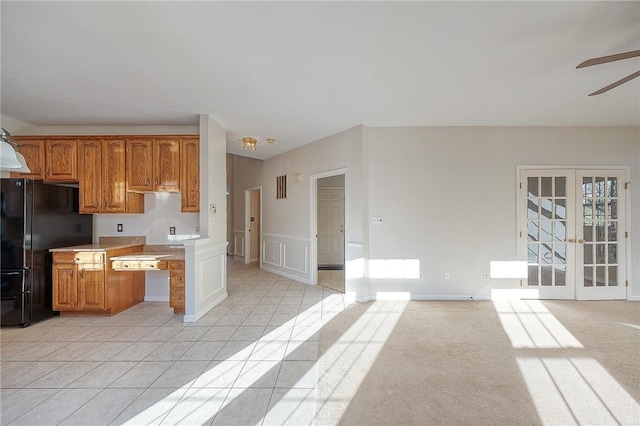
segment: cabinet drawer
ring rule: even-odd
[[[185,279],[184,276],[184,272],[180,271],[181,272],[175,271],[171,271],[170,274],[170,280],[171,286],[178,285],[184,286]]]
[[[184,270],[185,266],[185,262],[183,261],[170,261],[169,264],[170,264],[169,266],[171,270],[177,269],[181,269]]]
[[[170,306],[173,307],[184,307],[184,303],[185,295],[184,289],[176,289],[172,288],[170,291]]]
[[[75,252],[54,252],[53,255],[53,262],[56,263],[74,263],[75,261]]]
[[[104,264],[105,260],[105,252],[75,252],[75,257],[74,259],[75,263],[81,264],[88,263],[95,264],[99,263],[100,264]]]

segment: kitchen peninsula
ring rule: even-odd
[[[184,313],[184,250],[182,246],[169,245],[146,245],[146,237],[141,237],[100,237],[98,244],[93,244],[56,248],[50,250],[53,254],[53,309],[59,311],[62,316],[111,316],[143,301],[145,294],[145,270],[170,270],[170,304],[174,309],[174,313]]]

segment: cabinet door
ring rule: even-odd
[[[45,140],[45,157],[46,161],[45,180],[70,181],[77,181],[76,140],[60,139],[62,140]]]
[[[75,265],[72,263],[58,263],[54,262],[52,270],[53,274],[52,280],[53,284],[53,310],[60,311],[68,311],[76,309],[77,295],[76,288]]]
[[[101,141],[102,147],[102,193],[103,197],[102,212],[107,213],[122,213],[126,212],[126,188],[125,147],[126,145],[124,140],[111,139]]]
[[[84,140],[79,143],[78,150],[79,167],[78,168],[79,190],[79,209],[80,213],[96,213],[100,212],[102,196],[101,188],[102,184],[101,178],[102,156],[101,141],[97,140]]]
[[[182,139],[181,154],[181,210],[184,212],[198,212],[200,203],[199,182],[199,138]]]
[[[154,190],[153,167],[153,139],[135,139],[126,141],[126,171],[127,189],[132,191],[151,192]]]
[[[31,172],[29,173],[18,173],[12,172],[10,177],[17,178],[27,178],[35,180],[44,180],[44,140],[22,140],[18,137],[14,137],[20,146],[17,151],[21,153],[25,159],[27,165]]]
[[[154,159],[155,191],[176,192],[180,190],[180,139],[156,139],[154,145]]]
[[[106,309],[106,297],[105,274],[105,269],[104,264],[78,264],[78,281],[77,285],[78,291],[78,310],[102,310]]]

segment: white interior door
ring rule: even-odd
[[[521,175],[521,202],[520,219],[521,252],[527,261],[527,288],[536,288],[541,299],[623,299],[626,295],[624,284],[624,241],[620,242],[620,236],[625,235],[624,202],[624,170],[522,170]]]
[[[523,223],[524,229],[521,233],[521,239],[527,260],[527,288],[538,288],[539,297],[543,299],[571,299],[575,298],[574,279],[574,244],[568,244],[568,240],[573,238],[575,215],[574,187],[572,183],[573,171],[553,170],[524,170],[521,175],[522,193],[525,205]]]
[[[576,192],[578,196],[579,212],[579,225],[576,230],[576,256],[581,264],[576,270],[576,298],[581,300],[622,299],[626,298],[625,273],[624,263],[626,243],[625,198],[625,176],[622,170],[601,170],[597,171],[579,170],[576,173]]]
[[[344,188],[318,188],[317,192],[318,196],[317,209],[317,237],[318,265],[340,265],[344,264]]]

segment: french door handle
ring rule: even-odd
[[[576,243],[576,239],[574,238],[570,238],[566,240],[568,241],[566,242],[571,243]]]
[[[584,242],[586,241],[582,239],[578,239],[577,242],[577,243],[582,244],[586,243]]]

